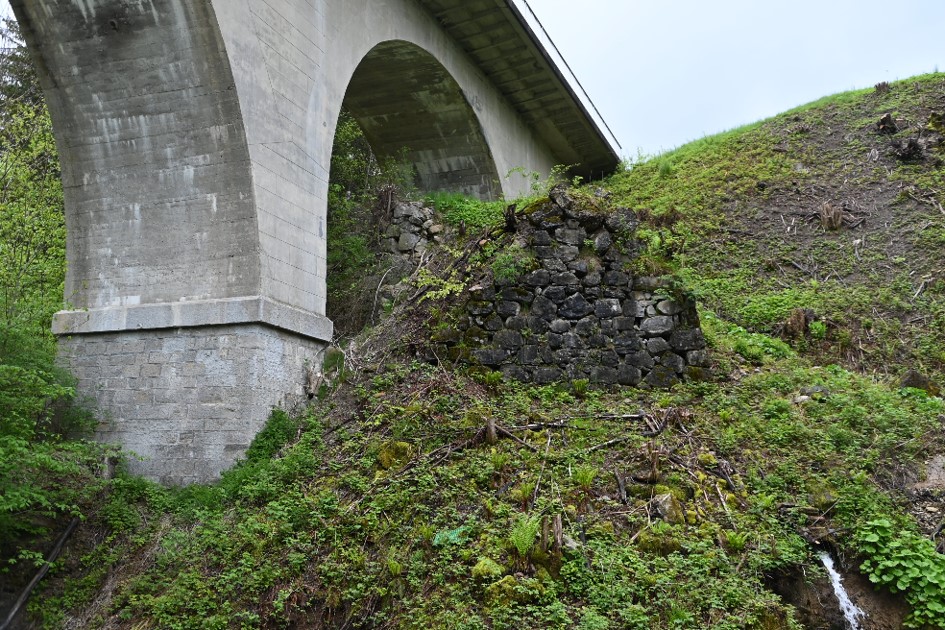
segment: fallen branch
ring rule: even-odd
[[[391,266],[383,275],[378,283],[375,293],[374,298],[372,309],[371,322],[373,326],[376,322],[376,315],[377,303],[379,295],[380,290],[383,285],[384,281],[388,275],[393,269]]]
[[[538,449],[534,446],[526,442],[518,437],[512,433],[507,429],[499,425],[496,425],[496,430],[497,434],[510,438],[522,445],[537,453]]]
[[[618,488],[618,495],[622,504],[627,504],[628,500],[626,489],[625,481],[623,477],[615,467],[614,472],[614,476],[615,476]]]
[[[602,449],[624,442],[628,441],[636,437],[640,436],[635,434],[633,435],[625,436],[618,438],[613,439],[598,445],[589,448],[585,451],[588,453],[596,451]]]

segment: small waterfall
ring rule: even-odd
[[[849,630],[861,630],[860,620],[866,617],[866,614],[850,600],[847,592],[842,585],[842,578],[835,568],[832,557],[826,551],[821,551],[818,555],[830,578],[835,595],[839,601],[841,610],[843,613]]]

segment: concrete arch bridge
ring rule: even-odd
[[[613,170],[618,161],[614,150],[513,2],[496,0],[12,0],[11,5],[23,29],[47,97],[61,158],[66,208],[68,264],[66,298],[75,310],[58,313],[52,327],[83,391],[93,394],[108,417],[100,435],[144,456],[133,470],[171,485],[213,480],[242,454],[274,406],[302,392],[304,368],[332,337],[332,323],[325,318],[326,201],[332,139],[343,103],[358,120],[375,152],[382,156],[405,148],[423,189],[460,191],[486,198],[518,194],[527,181],[503,177],[514,167],[547,173],[554,164],[575,164],[586,177]]]

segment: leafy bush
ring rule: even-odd
[[[76,403],[73,378],[55,365],[55,346],[48,328],[52,314],[62,306],[65,263],[65,230],[58,159],[49,116],[15,24],[8,22],[0,38],[6,46],[0,53],[0,523],[0,560],[11,563],[34,555],[35,536],[44,534],[59,517],[80,515],[107,485],[99,473],[106,458],[115,454],[106,447],[88,442],[67,440],[93,428],[95,420],[92,414]]]
[[[496,280],[502,282],[512,282],[525,273],[534,269],[537,265],[534,255],[530,252],[518,246],[513,245],[495,256],[491,264],[491,267]]]
[[[468,229],[484,229],[492,227],[500,223],[503,219],[503,213],[506,206],[505,202],[499,201],[489,202],[476,199],[457,193],[437,193],[427,197],[427,202],[433,205],[442,216],[446,222],[455,225],[465,224]]]
[[[885,518],[868,522],[857,538],[858,548],[867,557],[860,567],[874,583],[886,586],[894,593],[902,592],[914,610],[907,623],[908,627],[919,628],[927,626],[942,627],[945,623],[945,557],[937,552],[933,542],[910,531],[901,531]]]

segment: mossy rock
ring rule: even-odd
[[[838,500],[838,497],[834,488],[825,483],[814,482],[810,484],[809,489],[808,498],[810,505],[816,508],[822,512],[826,512],[835,506]]]
[[[378,465],[381,469],[386,470],[402,465],[408,461],[413,455],[413,448],[411,444],[404,442],[392,441],[384,444],[380,449],[377,456]]]
[[[540,209],[550,202],[550,198],[548,196],[544,196],[537,199],[532,202],[525,207],[521,212],[527,216],[532,214],[536,211]]]
[[[482,557],[472,569],[472,576],[475,580],[483,581],[496,580],[505,574],[505,568],[490,558],[486,557]]]
[[[681,543],[678,539],[672,532],[658,531],[648,528],[641,532],[637,539],[637,546],[641,551],[664,557],[681,550]]]
[[[487,587],[485,593],[486,601],[493,606],[507,606],[511,604],[527,604],[537,601],[544,595],[546,588],[540,580],[532,578],[517,578],[513,576],[506,576]]]
[[[681,502],[677,498],[674,494],[669,493],[655,495],[651,502],[651,505],[659,516],[666,522],[672,524],[684,524],[686,521],[686,515]]]

